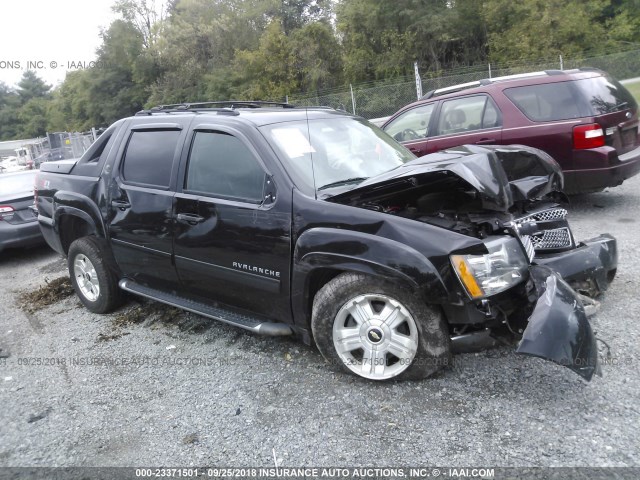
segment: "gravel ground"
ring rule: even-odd
[[[292,340],[260,337],[152,302],[132,301],[116,313],[100,316],[83,309],[74,294],[32,314],[18,307],[19,296],[65,274],[64,260],[46,248],[5,253],[0,260],[0,357],[0,391],[0,466],[273,466],[273,449],[281,466],[413,466],[417,465],[536,466],[640,466],[639,342],[637,278],[640,271],[640,242],[639,238],[640,175],[619,188],[574,198],[570,216],[577,239],[608,231],[618,238],[621,258],[618,276],[603,300],[600,312],[591,320],[597,333],[611,346],[612,359],[603,366],[603,377],[587,383],[569,370],[545,361],[516,355],[508,348],[456,356],[454,365],[434,378],[422,382],[374,383],[328,370],[318,352]]]

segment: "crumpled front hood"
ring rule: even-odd
[[[350,190],[326,199],[332,202],[350,204],[366,201],[372,201],[410,188],[431,184],[435,186],[442,182],[451,181],[452,177],[461,180],[464,188],[470,187],[476,190],[485,209],[505,212],[517,201],[538,198],[553,192],[563,192],[563,177],[560,166],[547,153],[534,148],[520,145],[502,146],[487,146],[465,145],[418,158],[397,168],[366,180]]]

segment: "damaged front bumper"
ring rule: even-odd
[[[615,238],[608,234],[604,234],[583,242],[576,248],[559,254],[549,255],[536,255],[534,261],[535,265],[542,265],[550,268],[561,275],[564,280],[574,289],[591,297],[595,297],[604,292],[615,275],[617,268],[617,244]]]
[[[575,249],[555,255],[536,257],[535,264],[530,269],[530,277],[533,283],[537,300],[516,351],[520,353],[543,358],[565,366],[589,381],[596,374],[600,375],[597,344],[596,338],[589,323],[581,297],[583,293],[595,297],[606,290],[617,269],[617,248],[616,241],[611,235],[602,235],[596,238],[583,242]]]
[[[559,274],[544,266],[532,266],[530,270],[531,278],[535,287],[538,298],[516,352],[549,360],[568,368],[589,381],[596,374],[600,374],[596,339],[589,322],[579,294],[562,279]]]

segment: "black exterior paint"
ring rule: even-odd
[[[349,190],[337,189],[338,195],[317,197],[294,183],[285,166],[261,134],[259,126],[273,123],[345,115],[331,110],[243,111],[239,116],[210,113],[181,113],[136,117],[117,122],[101,159],[89,165],[84,156],[78,163],[44,164],[37,180],[39,221],[46,240],[56,250],[64,254],[71,233],[63,230],[70,216],[88,224],[89,232],[108,239],[122,276],[159,290],[184,292],[204,303],[229,305],[277,322],[290,324],[306,341],[310,341],[310,305],[319,284],[344,271],[360,272],[392,279],[406,286],[428,303],[442,305],[451,326],[465,324],[492,326],[499,322],[497,312],[510,312],[533,305],[524,288],[514,288],[490,299],[489,307],[470,300],[453,271],[449,259],[450,253],[482,254],[487,252],[481,239],[426,223],[358,207],[362,201],[452,178],[462,188],[477,190],[485,209],[505,214],[518,201],[558,191],[562,186],[562,176],[552,159],[535,155],[530,149],[504,147],[494,156],[495,150],[471,147],[418,159]],[[252,151],[265,174],[265,199],[261,204],[184,192],[191,141],[196,131],[219,131],[235,135]],[[128,184],[122,177],[122,159],[130,133],[139,128],[178,129],[182,132],[175,155],[171,185],[164,189]],[[547,257],[545,263],[568,264],[577,274],[585,270],[580,265],[584,258],[572,251]],[[605,258],[587,250],[600,259],[600,270],[608,272],[616,268],[615,254]],[[541,314],[533,312],[537,324],[542,323]],[[615,239],[605,249],[615,252]],[[565,301],[561,310],[568,315]]]
[[[576,292],[556,273],[547,267],[535,266],[530,269],[531,277],[534,283],[539,297],[516,352],[542,358],[553,361],[572,370],[589,381],[595,373],[600,373],[597,344],[583,306]]]

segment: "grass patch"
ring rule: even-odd
[[[66,275],[52,280],[44,279],[47,284],[34,291],[23,292],[18,297],[18,304],[21,309],[30,313],[33,313],[70,296],[75,293],[69,278]]]
[[[629,83],[624,85],[635,98],[638,103],[640,104],[640,81],[637,82],[631,83]]]

